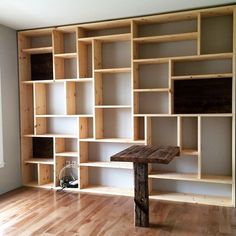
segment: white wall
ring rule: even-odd
[[[19,126],[19,101],[18,86],[17,63],[17,46],[16,31],[1,25],[0,26],[0,64],[2,76],[1,86],[2,102],[2,111],[3,115],[2,119],[3,127],[3,151],[5,166],[2,168],[0,168],[0,194],[9,191],[18,187],[21,185],[20,164],[20,149]]]

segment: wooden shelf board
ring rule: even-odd
[[[126,67],[122,68],[116,68],[100,69],[95,69],[94,72],[97,73],[127,73],[131,72],[131,68],[129,67]]]
[[[133,169],[133,163],[127,162],[88,162],[86,163],[80,163],[79,166],[93,167],[110,168],[127,169]]]
[[[84,142],[100,142],[115,143],[124,143],[139,144],[145,144],[145,140],[134,140],[130,139],[118,138],[110,138],[98,139],[90,138],[87,138],[83,139],[79,139],[79,141]]]
[[[170,89],[168,88],[154,88],[150,89],[133,89],[133,92],[170,92]]]
[[[94,40],[97,40],[103,42],[112,42],[127,41],[131,39],[131,34],[129,33],[125,33],[121,34],[107,35],[102,36],[88,37],[83,38],[79,38],[78,41],[87,43],[91,43],[93,39]]]
[[[168,63],[169,61],[170,60],[179,62],[180,61],[197,61],[206,60],[225,59],[232,59],[233,55],[233,53],[220,53],[218,54],[209,54],[201,55],[183,56],[174,57],[156,58],[151,58],[139,59],[135,59],[132,61],[136,64],[159,64]]]
[[[51,53],[52,51],[52,47],[41,47],[39,48],[34,48],[22,49],[22,52],[29,54],[38,54]]]
[[[72,115],[60,115],[50,114],[47,114],[43,115],[35,115],[36,118],[40,118],[40,117],[44,118],[42,117],[48,118],[52,118],[56,117],[54,118],[58,117],[58,118],[62,117],[63,119],[63,117],[67,118],[65,117],[71,118],[75,118],[86,117],[84,118],[89,117],[93,117],[93,115],[91,114],[80,114],[76,115],[78,114]]]
[[[125,196],[134,196],[133,189],[120,188],[116,187],[100,186],[96,186],[92,185],[85,188],[81,189],[80,188],[80,192],[84,192],[88,193],[99,194],[118,195]]]
[[[27,135],[23,135],[23,137],[54,137],[58,138],[56,137],[61,138],[77,138],[77,135],[69,134],[36,134],[38,135],[34,134],[25,134]]]
[[[54,164],[54,160],[50,158],[32,158],[28,160],[23,161],[26,163],[33,164],[47,164],[52,165]]]
[[[43,36],[47,35],[51,35],[52,31],[55,29],[53,28],[46,28],[42,29],[28,30],[20,31],[19,34],[29,37]]]
[[[180,156],[183,155],[191,155],[198,156],[199,152],[198,154],[198,150],[190,149],[182,149],[180,155]]]
[[[65,79],[57,79],[54,81],[58,83],[63,82],[92,82],[93,80],[93,78],[69,78]]]
[[[21,83],[26,84],[31,84],[42,83],[46,83],[44,84],[48,83],[52,83],[56,82],[52,79],[53,80],[42,80],[28,81],[21,81]]]
[[[203,195],[187,193],[166,192],[156,191],[152,191],[149,197],[150,199],[161,200],[174,201],[179,202],[196,203],[208,205],[227,206],[233,206],[232,201],[230,197],[212,196],[207,195]]]
[[[190,173],[179,173],[163,171],[154,171],[149,174],[149,178],[160,179],[179,180],[188,181],[199,182],[210,183],[227,184],[231,185],[232,183],[232,177],[230,176],[226,176],[208,175],[202,175],[202,177],[200,178],[198,178],[198,174]]]
[[[74,53],[66,53],[54,54],[54,57],[59,58],[66,59],[77,58],[77,53],[76,52]]]
[[[173,34],[168,35],[154,36],[144,37],[134,38],[133,41],[137,43],[153,43],[170,42],[178,41],[191,40],[196,40],[198,36],[198,33],[196,32],[191,32],[187,33]]]
[[[78,157],[79,155],[79,153],[77,152],[62,152],[54,154],[57,156],[68,157]]]
[[[174,80],[182,80],[199,79],[209,79],[226,78],[232,78],[233,74],[231,73],[225,73],[223,74],[208,74],[198,75],[194,75],[178,76],[172,76],[171,79]]]
[[[127,109],[131,108],[131,105],[95,105],[95,108],[99,108],[110,109],[118,109],[127,108]]]
[[[231,117],[234,115],[231,113],[213,113],[211,114],[208,113],[204,114],[134,114],[134,117]]]

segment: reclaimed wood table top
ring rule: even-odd
[[[175,146],[166,146],[146,145],[134,145],[112,156],[110,160],[113,161],[133,162],[138,163],[151,163],[168,164],[175,156],[179,156],[180,152],[180,148]]]

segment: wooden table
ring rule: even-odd
[[[179,147],[165,146],[143,145],[134,145],[116,154],[111,157],[111,161],[133,162],[134,168],[134,191],[135,213],[135,226],[145,227],[149,227],[149,201],[148,180],[148,163],[153,163],[168,164],[174,157],[179,155],[180,151]]]

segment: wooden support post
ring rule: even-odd
[[[149,203],[148,182],[148,164],[146,163],[134,163],[134,180],[135,194],[134,198],[135,206],[135,226],[144,227],[148,227],[149,225]]]

